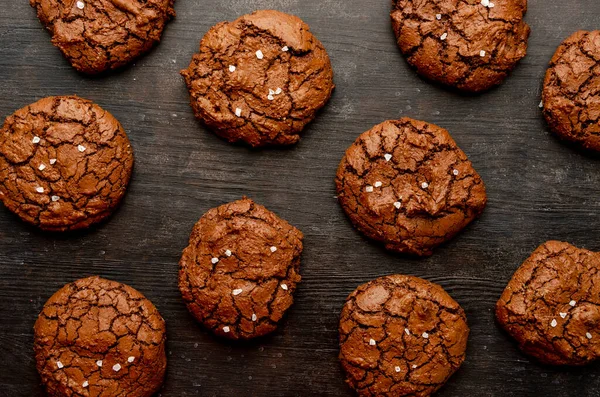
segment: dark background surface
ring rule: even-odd
[[[441,284],[465,309],[472,329],[466,363],[438,395],[447,396],[600,396],[600,364],[576,369],[554,369],[538,365],[523,356],[494,323],[493,306],[514,270],[538,245],[548,239],[561,239],[592,250],[600,250],[600,161],[562,144],[548,133],[539,109],[541,82],[547,64],[558,44],[575,30],[599,28],[600,4],[597,0],[531,0],[526,20],[532,26],[528,55],[499,89],[468,98],[423,81],[408,67],[397,48],[390,25],[388,0],[176,0],[177,19],[168,26],[161,44],[133,66],[98,79],[77,74],[50,43],[50,38],[25,0],[0,0],[0,118],[47,95],[76,94],[97,102],[122,122],[134,146],[137,164],[123,207],[106,223],[86,233],[67,235],[44,234],[24,224],[6,210],[0,208],[0,396],[43,396],[32,353],[33,324],[44,302],[65,283],[95,274],[129,284],[151,299],[168,322],[168,375],[161,396],[350,396],[337,361],[337,317],[346,296],[358,285],[381,275],[400,273],[416,275]],[[331,54],[337,87],[332,99],[295,148],[257,151],[227,144],[204,129],[193,117],[186,89],[178,71],[186,67],[202,36],[212,25],[261,8],[276,8],[302,17]],[[349,224],[334,197],[334,174],[343,153],[359,134],[381,121],[408,116],[432,122],[448,129],[486,182],[490,202],[482,218],[428,259],[413,259],[387,253],[382,247],[364,240]],[[248,195],[302,230],[306,236],[302,267],[303,280],[290,313],[276,334],[253,343],[233,345],[216,339],[197,326],[183,305],[177,286],[177,263],[194,223],[207,209]]]

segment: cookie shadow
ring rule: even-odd
[[[209,329],[208,329],[191,314],[184,302],[181,298],[180,302],[183,306],[183,310],[185,310],[188,322],[200,332],[206,339],[218,344],[222,347],[230,347],[240,349],[246,349],[259,348],[266,345],[276,345],[278,340],[283,339],[287,330],[289,313],[286,313],[277,324],[277,328],[273,331],[267,334],[249,339],[232,339],[216,334]],[[177,293],[180,297],[181,292],[177,288]]]
[[[270,144],[262,146],[253,146],[241,140],[231,142],[217,133],[194,114],[191,105],[188,100],[188,106],[199,130],[205,135],[210,135],[215,142],[219,141],[248,152],[254,154],[265,152],[281,152],[294,150],[300,147],[305,139],[309,139],[315,129],[317,128],[321,118],[326,117],[325,113],[336,95],[337,88],[334,88],[329,99],[315,114],[314,118],[303,127],[298,133],[299,137],[298,141],[292,144]],[[183,79],[185,90],[188,90]]]
[[[545,129],[548,131],[548,135],[550,135],[552,140],[562,146],[566,147],[569,151],[573,153],[584,157],[590,160],[595,161],[600,161],[600,152],[590,149],[586,148],[579,143],[567,140],[560,137],[555,133],[552,130],[543,116]]]
[[[395,259],[402,259],[417,262],[425,261],[436,255],[441,256],[445,256],[444,252],[454,246],[463,235],[470,233],[471,229],[475,227],[476,223],[481,222],[486,215],[485,209],[480,216],[472,221],[462,229],[455,235],[448,240],[441,243],[431,248],[432,253],[427,255],[418,255],[414,253],[403,252],[399,252],[391,250],[386,247],[385,243],[371,238],[362,233],[352,222],[339,203],[338,206],[342,211],[346,220],[347,224],[351,227],[355,234],[359,236],[363,243],[375,248],[383,253],[383,254]]]
[[[215,132],[201,120],[194,116],[196,124],[199,128],[201,134],[211,136],[214,141],[218,141],[226,144],[241,150],[245,150],[249,153],[253,154],[257,154],[265,152],[281,152],[294,150],[301,146],[303,140],[308,139],[311,134],[313,129],[312,126],[315,122],[314,120],[307,124],[299,134],[300,138],[296,143],[287,145],[279,144],[271,144],[263,146],[252,146],[245,142],[240,140],[232,142],[221,136]]]
[[[123,207],[127,197],[127,191],[124,197],[104,219],[87,227],[80,229],[60,231],[55,231],[43,230],[38,226],[22,220],[19,216],[0,203],[2,210],[6,215],[6,219],[10,220],[9,222],[19,223],[29,235],[38,235],[50,240],[63,241],[78,239],[82,239],[97,233],[116,216],[119,214]]]
[[[495,326],[507,343],[511,345],[519,359],[520,363],[525,363],[537,367],[541,370],[553,374],[558,374],[562,373],[569,374],[575,374],[579,376],[584,376],[588,374],[596,374],[600,369],[600,360],[583,365],[553,365],[542,362],[532,356],[528,355],[522,351],[517,342],[507,330],[499,323],[494,310],[493,313],[493,321]]]
[[[114,69],[109,69],[96,73],[86,73],[76,69],[65,59],[67,65],[81,78],[87,81],[97,81],[120,77],[128,73],[132,72],[132,69],[135,68],[138,63],[144,61],[156,51],[159,43],[155,43],[152,47],[129,62]]]
[[[401,57],[406,69],[418,77],[419,80],[424,83],[443,91],[449,92],[455,95],[466,98],[475,98],[496,91],[504,84],[506,80],[511,78],[512,71],[499,83],[486,89],[479,91],[470,91],[462,90],[454,86],[437,81],[426,77],[419,73],[417,68],[409,63],[406,57],[401,51],[397,44],[396,46],[398,55]]]

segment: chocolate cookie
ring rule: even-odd
[[[526,53],[530,27],[522,20],[527,8],[527,0],[467,0],[463,1],[449,0],[422,1],[410,0],[393,0],[392,21],[398,44],[409,63],[423,76],[434,81],[469,92],[478,92],[486,90],[501,83]]]
[[[509,334],[517,340],[522,351],[544,363],[554,365],[584,365],[596,360],[600,355],[600,254],[578,248],[563,242],[549,241],[537,248],[515,273],[496,306],[496,316],[499,323]]]
[[[37,369],[50,397],[74,396],[111,396],[150,397],[161,387],[166,368],[165,342],[166,334],[164,321],[153,304],[140,293],[127,285],[97,277],[89,277],[64,286],[47,301],[34,326],[34,346]]]
[[[302,129],[314,118],[316,113],[329,99],[334,88],[333,73],[328,55],[321,43],[312,35],[307,25],[297,17],[273,10],[262,10],[243,16],[232,22],[224,22],[215,26],[205,35],[200,44],[200,52],[194,56],[188,69],[182,71],[190,92],[191,102],[195,115],[217,134],[231,142],[242,141],[254,147],[268,145],[289,145],[298,142]]]
[[[42,23],[52,34],[52,42],[78,71],[93,74],[123,66],[147,51],[160,40],[165,25],[175,14],[173,7],[174,0],[30,0],[31,7],[36,8],[38,17]]]
[[[203,325],[217,335],[232,339],[248,339],[265,335],[275,330],[279,321],[293,302],[293,294],[300,279],[299,270],[303,236],[301,232],[265,208],[248,199],[244,199],[209,210],[193,228],[188,247],[184,251],[180,262],[179,279],[179,288],[190,312]]]
[[[558,48],[551,61],[545,77],[543,92],[543,113],[552,131],[563,139],[574,142],[589,150],[600,151],[600,30],[590,32],[578,31],[565,40]]]
[[[356,228],[370,238],[384,243],[386,248],[392,251],[422,256],[431,255],[433,248],[450,239],[473,220],[481,214],[486,204],[486,194],[484,184],[465,154],[459,149],[446,130],[432,124],[407,118],[394,121],[387,121],[362,134],[347,151],[338,168],[336,182],[339,202]]]
[[[379,278],[360,286],[348,297],[342,310],[339,328],[340,336],[340,360],[346,375],[346,382],[362,396],[428,396],[443,386],[464,362],[469,330],[464,310],[439,286],[419,278],[400,275],[393,275]]]
[[[101,221],[110,215],[123,198],[133,167],[133,152],[125,131],[114,117],[94,103],[75,96],[46,97],[15,112],[7,118],[0,132],[0,198],[6,207],[24,220],[47,231],[62,231],[80,229]]]

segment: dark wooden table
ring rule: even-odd
[[[417,275],[441,284],[466,310],[472,331],[466,361],[439,396],[600,396],[600,364],[571,370],[544,367],[524,357],[494,323],[493,306],[514,270],[536,246],[548,239],[561,239],[592,250],[600,250],[600,161],[566,146],[549,134],[538,109],[542,76],[557,45],[575,30],[599,28],[600,6],[598,0],[530,0],[527,22],[532,26],[528,55],[501,87],[479,96],[462,96],[421,80],[406,64],[396,46],[389,21],[389,0],[176,0],[177,19],[168,26],[162,44],[132,66],[107,77],[91,78],[77,74],[55,49],[26,0],[0,0],[0,117],[45,96],[74,93],[93,100],[114,114],[126,128],[135,150],[136,167],[125,203],[110,221],[88,232],[68,235],[45,234],[25,225],[3,208],[0,212],[0,396],[43,396],[32,353],[33,324],[44,302],[64,283],[95,274],[132,285],[153,301],[167,321],[169,369],[161,396],[350,396],[337,361],[337,318],[345,298],[356,286],[381,275],[400,273]],[[177,72],[187,65],[203,34],[214,24],[260,8],[276,8],[302,17],[331,54],[337,87],[332,100],[309,127],[301,143],[292,149],[256,151],[228,144],[209,133],[193,118],[185,85]],[[447,128],[481,174],[488,188],[489,204],[482,218],[428,259],[412,259],[387,253],[382,247],[364,240],[351,226],[334,198],[334,174],[344,151],[358,135],[380,121],[402,116],[423,119]],[[222,342],[203,331],[186,311],[177,287],[177,262],[194,223],[209,208],[248,195],[300,228],[306,235],[302,267],[303,280],[289,315],[275,335],[247,345]]]

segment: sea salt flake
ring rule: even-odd
[[[78,9],[84,9],[85,7],[85,3],[82,1],[77,1],[77,3],[76,4]]]
[[[211,263],[214,264],[218,263],[219,261],[219,259],[215,257],[214,256],[211,260]]]
[[[404,330],[406,334],[406,335],[410,335],[410,332],[408,328],[404,328],[406,329]]]
[[[554,327],[553,328],[557,326],[557,322],[556,319],[553,319],[550,325],[552,326],[550,327]]]
[[[423,338],[427,339],[429,338],[429,334],[426,332],[425,331],[422,335]]]
[[[373,192],[373,186],[367,186],[365,189],[365,191],[371,193],[369,192]]]
[[[421,186],[423,189],[427,189],[429,186],[430,185],[426,182],[423,182],[421,185]]]
[[[82,385],[83,388],[87,388],[89,384],[87,380],[83,382]]]
[[[236,66],[232,65],[229,66],[229,71],[231,72],[235,72],[236,68]]]
[[[282,93],[282,89],[278,87],[275,92],[276,95],[278,95]]]
[[[59,369],[61,369],[65,366],[61,363],[63,362],[58,361],[57,362],[56,364]]]
[[[233,295],[236,296],[242,293],[244,291],[241,289],[234,289],[232,292]]]
[[[260,60],[261,60],[265,57],[264,56],[261,50],[257,50],[256,53],[256,57]]]
[[[401,202],[397,201],[398,202],[394,202],[394,204],[393,204],[396,209],[400,209],[401,207]]]
[[[103,362],[102,360],[98,360],[97,362],[96,360],[96,364],[98,367],[102,367],[103,363]]]
[[[240,108],[236,108],[235,113],[237,117],[241,117],[242,109]]]
[[[479,54],[481,57],[485,57],[486,53],[486,52],[485,50],[481,50]]]
[[[50,159],[49,161],[51,165],[54,165],[55,164],[57,160],[55,159]]]
[[[270,251],[274,253],[275,252],[277,251],[277,247],[273,246],[271,246],[270,249]]]
[[[592,334],[588,332],[587,331],[586,336],[588,339],[592,339]]]
[[[42,171],[46,168],[46,165],[42,164],[40,164],[38,168],[41,172]]]
[[[481,0],[481,5],[483,5],[485,7],[489,6],[489,0]]]
[[[401,370],[400,366],[396,366],[395,369],[395,370],[397,373],[401,371]]]
[[[112,367],[113,371],[118,372],[121,370],[121,365],[117,363],[118,364],[116,364]]]
[[[376,181],[374,185],[374,186],[378,188],[382,186],[382,182],[378,181]]]
[[[275,91],[271,89],[269,89],[269,95],[274,95],[275,93]]]
[[[370,339],[369,343],[371,346],[375,346],[376,345],[376,341],[374,339]]]
[[[412,365],[412,368],[415,369],[417,368],[417,365]]]
[[[255,315],[253,312],[252,316],[252,320],[254,323],[257,319],[256,313]]]
[[[224,325],[223,330],[225,333],[229,333],[230,332],[230,328],[229,326],[225,326]]]
[[[42,140],[38,137],[36,136],[32,139],[32,143],[35,144],[39,143]]]
[[[441,14],[436,14],[436,18],[437,20],[441,20],[442,16]]]
[[[455,176],[459,175],[459,171],[456,169],[453,170],[453,175],[455,175]]]
[[[82,145],[78,145],[78,147],[77,147],[79,152],[84,152],[86,149],[86,147]]]
[[[447,33],[443,33],[440,38],[441,40],[445,40],[446,39],[448,35]]]
[[[384,155],[384,157],[386,161],[390,161],[392,159],[392,155],[388,153]]]
[[[55,202],[60,200],[60,197],[55,195],[51,197],[51,199],[54,203]]]
[[[287,52],[289,50],[288,46],[284,46],[284,48],[283,46],[281,50],[284,52]]]
[[[564,318],[562,319],[566,318],[567,314],[568,313],[560,312],[559,314],[561,318]]]
[[[42,193],[44,192],[44,188],[42,187],[38,187],[35,189],[38,193]]]
[[[543,101],[540,101],[539,105],[538,106],[539,108],[543,108]]]
[[[491,8],[492,8],[496,5],[492,2],[489,2],[489,3],[488,7]]]
[[[135,358],[134,356],[130,356],[129,358],[128,356],[128,362],[130,363],[134,362]]]
[[[267,97],[268,100],[272,101],[274,100],[274,96],[271,94],[270,93]]]
[[[232,253],[229,249],[225,251],[225,255],[228,257],[229,257],[233,254]]]
[[[288,289],[288,288],[287,284],[281,284],[281,287],[282,289],[287,291]]]
[[[575,300],[571,300],[569,303],[570,306],[574,307],[576,305],[576,301]]]

